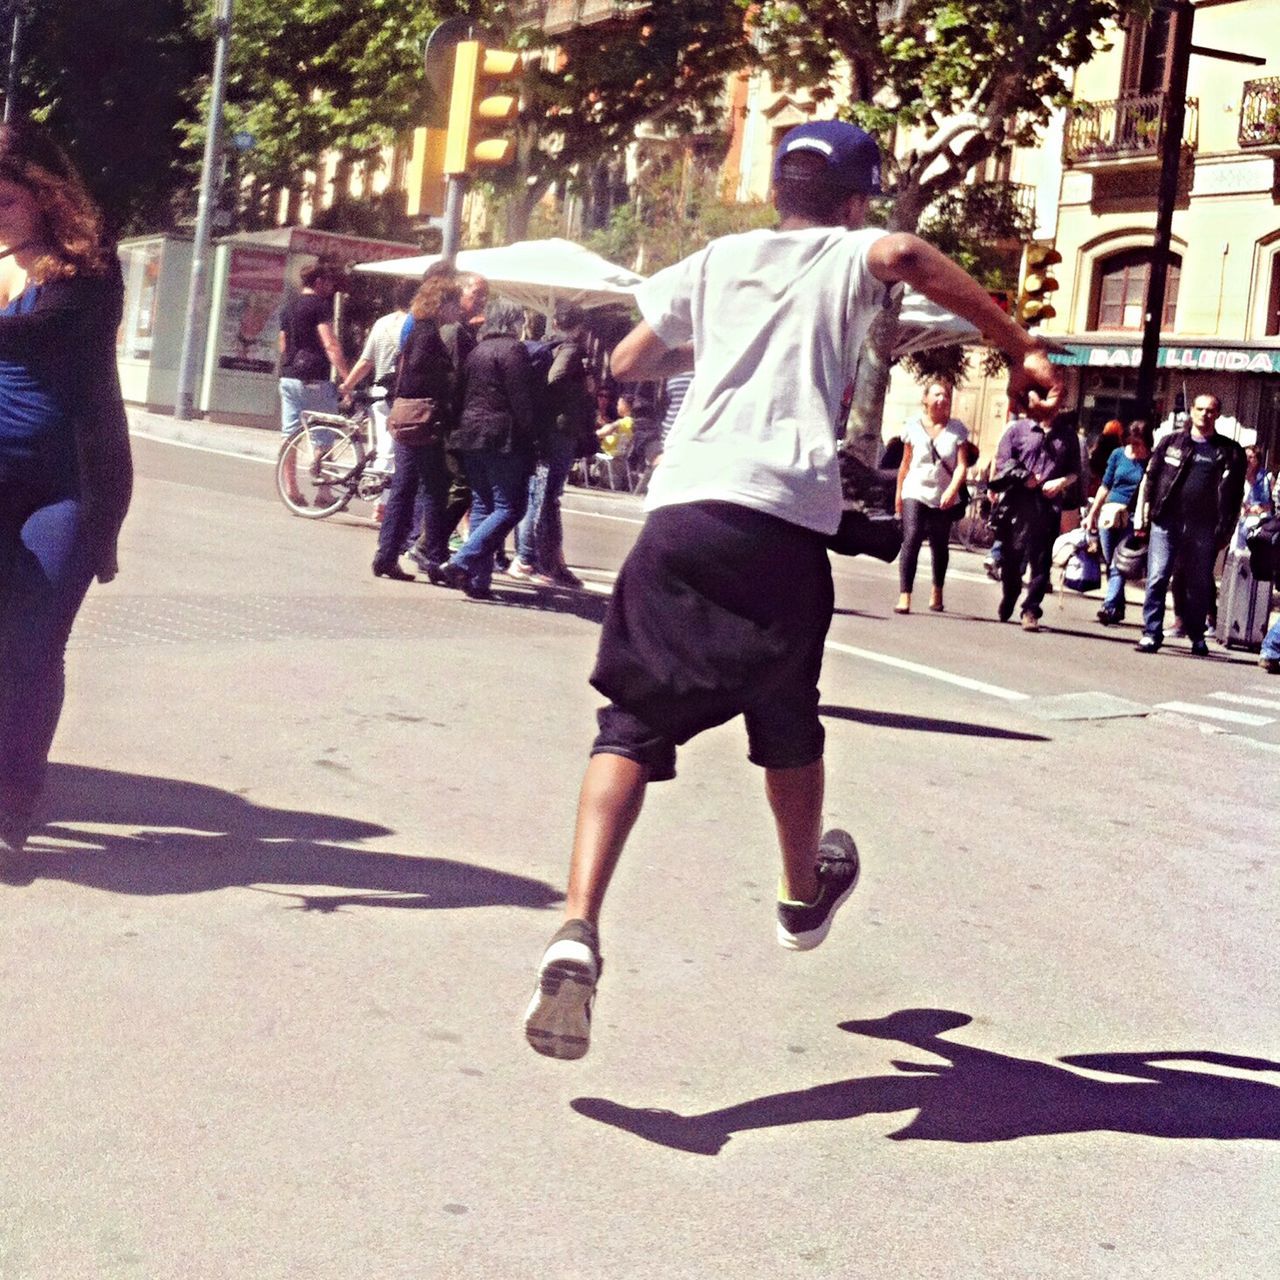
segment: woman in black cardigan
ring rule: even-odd
[[[116,539],[131,497],[132,475],[128,433],[115,362],[115,335],[121,317],[123,292],[118,259],[104,241],[100,216],[68,160],[40,129],[25,123],[0,126],[0,865],[19,855],[30,833],[64,696],[64,652],[74,620],[93,577],[105,583],[116,575]]]
[[[375,576],[404,581],[414,581],[414,575],[403,570],[398,563],[410,534],[417,496],[423,496],[424,524],[423,547],[429,575],[448,557],[445,511],[450,478],[446,463],[443,430],[434,442],[413,446],[394,443],[395,471],[380,530],[378,544],[372,567]],[[410,305],[411,325],[400,350],[396,387],[397,398],[432,398],[440,405],[445,429],[452,425],[456,378],[453,358],[440,333],[440,327],[459,320],[460,279],[451,268],[431,268]]]

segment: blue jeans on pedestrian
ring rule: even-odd
[[[518,559],[542,573],[554,573],[562,561],[563,533],[560,499],[576,457],[576,440],[570,435],[553,430],[544,450],[544,457],[530,478],[527,510],[517,530],[516,543]]]
[[[49,752],[64,700],[64,653],[71,629],[93,576],[80,498],[65,492],[40,492],[26,485],[0,484],[0,801],[8,816],[27,818],[44,783]]]
[[[491,450],[467,450],[462,452],[464,470],[472,492],[469,536],[463,546],[451,556],[450,563],[466,572],[474,588],[487,589],[492,578],[494,553],[501,548],[507,536],[525,513],[528,497],[529,463],[520,453],[502,453]]]
[[[1214,566],[1217,555],[1213,526],[1179,524],[1168,526],[1153,524],[1150,529],[1147,566],[1147,581],[1143,612],[1143,634],[1158,642],[1162,641],[1165,599],[1176,560],[1179,564],[1185,585],[1185,610],[1181,615],[1185,636],[1194,642],[1204,639],[1208,614],[1214,600]]]
[[[1125,597],[1125,579],[1114,566],[1114,556],[1117,548],[1128,530],[1127,526],[1121,529],[1101,528],[1098,531],[1103,560],[1108,569],[1107,587],[1103,607],[1107,610],[1118,620],[1124,617],[1126,604]]]
[[[1262,659],[1280,660],[1280,618],[1274,623],[1264,637],[1261,648],[1261,655]]]
[[[281,402],[281,430],[286,435],[301,425],[301,414],[304,410],[337,413],[339,409],[339,398],[336,386],[330,381],[312,381],[304,382],[299,379],[286,377],[279,380],[279,387]]]
[[[445,509],[449,480],[443,445],[439,443],[420,446],[407,446],[397,442],[394,446],[394,471],[379,534],[375,563],[386,568],[395,564],[407,544],[418,501],[422,505],[424,532],[421,548],[425,560],[439,564],[448,558],[448,531],[445,524]]]

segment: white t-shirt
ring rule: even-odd
[[[646,281],[636,292],[641,314],[662,342],[671,348],[693,340],[696,375],[667,439],[663,459],[651,478],[645,509],[704,500],[722,500],[775,515],[791,523],[823,533],[836,531],[842,506],[834,429],[846,385],[850,382],[870,324],[887,291],[866,266],[869,248],[885,232],[824,227],[790,231],[758,230],[722,238]]]
[[[370,329],[360,358],[370,360],[374,367],[374,381],[380,383],[395,365],[400,347],[400,336],[406,314],[401,310],[378,317]]]
[[[951,419],[940,429],[936,437],[932,438],[920,417],[908,421],[902,434],[903,443],[912,447],[912,460],[902,484],[902,499],[913,499],[938,508],[942,495],[951,483],[954,473],[960,465],[959,446],[970,438],[968,428],[959,420]]]

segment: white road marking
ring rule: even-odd
[[[1280,700],[1263,698],[1224,692],[1215,692],[1208,695],[1214,699],[1236,705],[1255,707],[1271,710],[1280,711]]]
[[[1176,701],[1156,704],[1156,709],[1194,716],[1202,716],[1208,718],[1251,727],[1261,727],[1274,723],[1275,718],[1256,715],[1251,713],[1234,711],[1227,708],[1213,707]]]
[[[258,463],[275,467],[276,458],[263,458],[256,455],[175,440],[141,431],[131,429],[130,436],[158,443],[183,448],[238,460]]]
[[[1029,700],[1030,695],[966,677],[934,667],[889,655],[829,640],[824,644],[827,649],[891,667],[1010,702]]]

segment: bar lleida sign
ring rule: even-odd
[[[1175,346],[1161,346],[1158,351],[1157,367],[1170,370],[1254,374],[1280,374],[1280,349],[1183,347]],[[1062,353],[1051,353],[1050,360],[1063,365],[1102,368],[1137,369],[1141,362],[1141,348],[1137,346],[1099,346],[1067,343]]]

